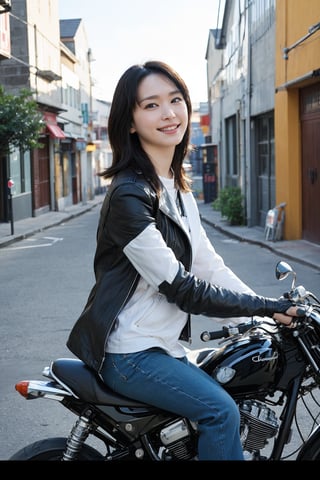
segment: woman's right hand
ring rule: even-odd
[[[292,326],[294,323],[294,318],[301,316],[302,312],[301,311],[301,307],[297,306],[290,306],[285,313],[276,313],[273,315],[273,319],[277,321],[279,323],[283,324],[287,326]]]

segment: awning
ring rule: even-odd
[[[45,112],[44,115],[44,120],[47,129],[51,138],[62,139],[66,138],[66,135],[58,125],[56,119],[56,114],[49,112]]]
[[[57,124],[53,124],[47,123],[46,126],[48,130],[51,137],[54,138],[61,139],[66,138],[65,134],[64,133]]]

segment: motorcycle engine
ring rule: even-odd
[[[164,460],[190,460],[196,456],[195,446],[191,439],[191,435],[190,428],[194,429],[194,434],[196,433],[193,424],[189,427],[186,420],[182,419],[162,429],[160,433],[160,437],[162,444],[166,447],[162,455]]]
[[[240,411],[240,427],[241,441],[244,453],[245,460],[255,460],[260,455],[260,451],[266,447],[269,439],[275,436],[279,428],[279,424],[276,416],[274,412],[264,404],[255,400],[246,400],[237,403]],[[196,446],[194,440],[196,433],[196,426],[192,424],[188,424],[184,418],[167,426],[160,431],[160,439],[164,449],[162,456],[163,460],[190,460],[195,458],[197,453],[195,450]]]
[[[253,400],[247,400],[238,403],[240,414],[240,425],[241,441],[243,448],[245,459],[249,460],[253,460],[256,455],[268,444],[268,439],[269,439],[275,436],[279,428],[279,424],[274,412],[263,403]]]

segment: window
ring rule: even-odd
[[[226,119],[226,141],[227,139],[226,146],[226,159],[227,163],[226,168],[227,175],[230,179],[233,177],[238,176],[239,172],[238,158],[237,151],[237,126],[236,115]]]
[[[30,155],[30,151],[24,152],[20,151],[16,148],[15,151],[10,154],[10,177],[14,183],[14,187],[12,190],[12,195],[18,195],[23,193],[27,193],[31,192],[31,178]]]

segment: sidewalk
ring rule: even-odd
[[[304,240],[276,241],[265,240],[264,229],[260,227],[254,227],[250,228],[241,226],[230,226],[226,220],[222,219],[220,213],[213,210],[211,204],[199,200],[198,205],[201,217],[203,221],[218,230],[237,240],[252,243],[268,249],[277,254],[282,259],[286,259],[303,264],[320,271],[320,245],[313,244]],[[21,240],[51,227],[65,222],[94,208],[100,208],[105,195],[97,195],[94,199],[89,201],[85,204],[79,204],[68,207],[63,211],[55,212],[50,212],[34,217],[13,222],[13,235],[11,235],[11,223],[0,223],[0,248],[8,246],[14,242]]]
[[[320,271],[320,245],[315,244],[302,240],[293,240],[271,241],[265,239],[265,233],[262,227],[230,226],[226,220],[222,219],[220,213],[213,210],[210,203],[206,204],[200,201],[198,205],[203,222],[209,224],[218,230],[233,238],[243,241],[258,245],[275,253],[282,259],[291,260],[295,262],[303,264]]]
[[[0,247],[6,247],[15,242],[31,236],[36,233],[46,230],[51,227],[65,222],[75,217],[87,212],[95,207],[99,208],[103,201],[105,195],[98,195],[93,199],[84,204],[80,203],[66,207],[64,211],[52,211],[35,217],[31,217],[21,220],[13,222],[13,236],[11,233],[11,223],[0,223]]]

